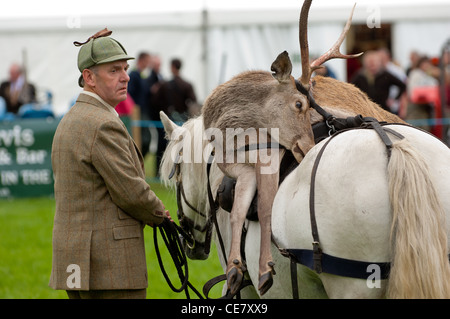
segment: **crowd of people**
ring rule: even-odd
[[[410,53],[410,66],[405,70],[394,62],[388,49],[383,48],[365,52],[358,67],[350,72],[348,82],[352,83],[367,94],[374,101],[388,111],[398,115],[405,120],[418,120],[429,119],[435,117],[433,102],[417,93],[419,88],[428,87],[437,87],[442,79],[441,70],[437,64],[437,58],[432,59],[415,51]],[[199,113],[201,106],[198,102],[193,86],[181,76],[182,62],[179,58],[173,58],[170,62],[171,78],[167,79],[160,74],[161,58],[156,54],[151,54],[145,50],[138,54],[135,64],[129,73],[130,79],[128,86],[128,98],[115,107],[120,116],[131,116],[134,108],[138,107],[141,120],[160,121],[159,112],[164,111],[173,121],[184,122],[190,117]],[[19,64],[13,63],[9,70],[9,78],[0,84],[0,115],[5,114],[17,115],[24,104],[36,103],[36,90],[34,85],[27,80],[25,71]],[[157,126],[158,138],[156,149],[158,166],[166,143],[163,129]],[[149,130],[141,129],[142,152],[145,156],[149,151],[151,135]],[[447,67],[444,78],[446,82],[447,98],[449,102],[450,80],[450,51],[444,57],[444,63]],[[326,76],[337,77],[332,70],[326,64],[324,68],[316,70],[316,74]],[[421,127],[427,130],[431,129],[429,125],[425,123]],[[357,62],[353,61],[352,66]]]
[[[388,111],[398,115],[405,120],[423,120],[435,117],[435,111],[434,106],[435,100],[431,100],[424,91],[418,91],[424,88],[438,88],[441,78],[441,70],[436,59],[432,59],[415,51],[411,52],[410,57],[410,65],[406,70],[402,69],[399,65],[393,62],[389,50],[382,48],[382,49],[365,52],[362,58],[362,67],[348,80],[367,94],[372,100]],[[450,85],[449,53],[444,56],[444,64],[448,67],[443,71],[445,72],[444,79],[447,90],[447,97]],[[430,132],[431,127],[425,122],[419,125]]]

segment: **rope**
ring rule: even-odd
[[[187,299],[190,299],[188,288],[190,288],[200,299],[204,299],[204,298],[189,281],[189,276],[187,259],[179,235],[177,225],[169,220],[168,218],[165,218],[163,222],[154,229],[153,234],[155,248],[159,265],[162,272],[170,288],[177,293],[184,291]],[[158,229],[170,254],[178,273],[181,284],[180,288],[176,288],[172,283],[165,269],[160,253],[158,243],[157,229]]]

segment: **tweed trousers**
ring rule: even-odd
[[[67,290],[67,292],[69,299],[146,299],[146,289],[137,289],[133,290],[130,289],[126,290],[97,290],[87,291]]]

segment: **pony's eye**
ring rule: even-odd
[[[299,101],[297,101],[296,104],[296,108],[301,109],[302,107],[302,103]]]

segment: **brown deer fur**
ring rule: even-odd
[[[330,77],[316,76],[311,80],[312,85],[310,91],[317,104],[330,108],[331,114],[334,108],[341,111],[347,111],[356,115],[360,114],[365,117],[373,117],[380,121],[385,121],[391,123],[405,123],[400,117],[383,109],[379,105],[372,101],[370,99],[367,95],[352,84],[339,81]]]

